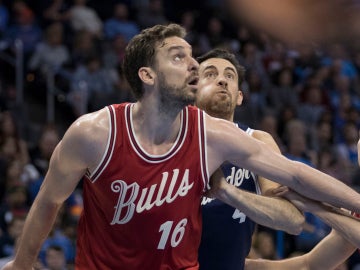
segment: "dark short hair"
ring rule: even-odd
[[[238,76],[238,85],[239,89],[241,89],[241,85],[244,80],[245,74],[245,68],[241,65],[240,64],[235,55],[226,50],[218,48],[215,48],[204,54],[200,56],[196,59],[199,63],[200,64],[205,61],[211,58],[219,58],[224,59],[230,62],[235,68],[237,72]]]
[[[172,37],[176,37],[185,38],[186,32],[184,28],[177,24],[170,24],[168,25],[157,25],[143,30],[137,35],[132,38],[128,44],[126,48],[125,53],[123,64],[123,68],[124,74],[131,88],[136,99],[140,99],[143,95],[143,86],[141,81],[138,75],[138,71],[141,67],[148,66],[152,66],[155,64],[154,61],[156,46],[161,43],[167,38]]]

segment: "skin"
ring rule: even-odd
[[[348,242],[336,231],[334,229],[308,253],[304,255],[283,260],[275,261],[264,260],[258,259],[259,260],[246,259],[245,266],[245,270],[286,270],[290,269],[305,270],[320,270],[327,269],[329,270],[334,269],[343,262],[354,252],[356,248]]]
[[[241,106],[243,99],[242,93],[238,88],[238,75],[236,69],[232,63],[225,59],[219,58],[210,58],[200,63],[199,70],[199,78],[196,104],[199,108],[204,110],[211,116],[224,119],[229,121],[233,121],[236,106]],[[238,208],[253,220],[262,225],[294,234],[300,233],[304,222],[304,217],[300,211],[292,204],[288,200],[278,197],[274,197],[272,191],[280,185],[263,177],[258,177],[261,193],[267,197],[262,196],[242,190],[238,192],[244,198],[237,203]],[[252,136],[257,139],[263,142],[276,152],[281,153],[279,148],[270,134],[259,130],[254,130]],[[212,177],[218,177],[226,181],[220,169]]]
[[[109,130],[108,114],[104,109],[81,117],[72,124],[54,151],[46,177],[29,213],[26,222],[15,259],[4,267],[3,270],[18,269],[31,269],[42,243],[46,238],[51,229],[60,208],[65,199],[71,194],[86,171],[94,171],[105,151]],[[191,47],[185,40],[177,37],[170,37],[156,47],[155,56],[157,63],[156,67],[141,67],[137,72],[143,83],[145,95],[135,104],[131,115],[136,136],[143,149],[150,154],[156,155],[166,153],[173,144],[180,129],[180,111],[184,108],[184,101],[195,100],[197,86],[190,83],[198,71],[198,64],[192,56]],[[290,187],[311,198],[316,198],[323,201],[360,212],[360,194],[333,178],[302,164],[287,159],[281,155],[274,152],[270,147],[246,134],[227,120],[217,119],[206,115],[205,119],[206,127],[208,172],[211,174],[226,160]],[[239,190],[223,181],[214,182],[212,187],[214,196],[236,207],[234,202]],[[167,84],[175,88],[167,90],[175,100],[170,108],[162,102],[160,93],[159,76],[162,72]]]
[[[349,258],[356,249],[360,247],[359,235],[360,231],[360,225],[359,220],[354,218],[341,210],[332,208],[327,205],[322,204],[313,200],[310,200],[292,191],[285,187],[280,187],[277,194],[285,196],[289,199],[300,209],[304,211],[312,212],[333,228],[333,230],[309,252],[301,256],[296,257],[283,260],[274,261],[268,260],[260,260],[246,259],[245,270],[283,270],[290,269],[311,270],[334,269]],[[360,141],[359,139],[357,144],[358,156],[358,163],[360,166]]]

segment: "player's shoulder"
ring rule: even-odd
[[[74,142],[85,143],[90,143],[99,140],[103,140],[107,138],[110,126],[109,121],[109,111],[106,107],[97,111],[85,114],[76,119],[65,133],[64,139],[69,139]]]
[[[97,111],[85,114],[76,119],[72,125],[73,128],[79,129],[83,131],[100,129],[105,127],[108,126],[109,116],[109,111],[107,107],[105,107]]]
[[[269,133],[268,132],[256,129],[254,129],[252,133],[252,136],[257,139],[262,141],[272,139],[272,135]]]

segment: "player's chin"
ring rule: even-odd
[[[194,105],[196,100],[196,91],[190,91],[186,96],[185,98],[184,96],[184,103],[186,103],[188,105]]]
[[[196,94],[198,90],[198,85],[196,84],[187,84],[187,88],[191,90],[189,91],[191,91]]]

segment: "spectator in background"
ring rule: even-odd
[[[22,41],[23,45],[23,49],[25,54],[25,59],[27,59],[29,55],[35,48],[37,44],[41,39],[42,34],[42,30],[37,23],[35,19],[33,12],[24,0],[15,0],[12,4],[13,15],[14,17],[14,21],[8,28],[8,29],[3,37],[12,44],[18,39]]]
[[[61,246],[54,245],[47,247],[45,258],[45,266],[44,270],[68,270],[68,269],[64,252]]]
[[[71,6],[66,15],[71,25],[73,31],[75,32],[84,30],[90,32],[94,36],[98,38],[102,36],[103,27],[103,23],[95,10],[86,5],[87,0],[74,0],[73,6]]]
[[[317,52],[316,48],[308,44],[297,44],[294,49],[296,53],[295,63],[295,67],[294,71],[299,83],[305,83],[308,77],[321,67],[321,60],[319,55]]]
[[[199,41],[199,49],[201,54],[203,54],[209,51],[213,48],[224,46],[227,40],[225,35],[223,22],[220,18],[216,16],[211,16],[213,17],[210,17],[207,23],[207,27],[205,32],[200,33],[198,43]]]
[[[151,27],[157,24],[167,24],[168,20],[165,15],[164,11],[163,2],[162,0],[148,0],[148,5],[140,7],[137,11],[137,21],[139,25],[140,29]]]
[[[289,159],[298,161],[306,164],[310,166],[314,167],[314,160],[315,154],[309,150],[307,139],[307,130],[305,124],[301,120],[295,119],[288,122],[285,129],[286,133],[286,143],[287,149],[284,155],[288,157]]]
[[[326,109],[325,102],[323,96],[323,90],[317,85],[311,85],[303,90],[303,99],[297,107],[298,109],[297,115],[298,115],[300,120],[303,121],[309,131],[314,129],[316,125],[319,121],[321,116],[327,108]]]
[[[3,35],[3,34],[7,28],[9,21],[9,12],[6,6],[2,4],[2,1],[0,0],[0,39]]]
[[[271,88],[270,86],[267,94],[269,102],[268,100],[269,105],[274,112],[278,114],[286,103],[288,106],[297,107],[299,103],[298,93],[295,87],[295,82],[294,75],[292,69],[287,68],[283,68],[277,72],[274,76],[274,82]]]
[[[129,19],[129,14],[128,5],[121,3],[117,3],[114,7],[114,13],[112,18],[105,20],[104,27],[104,34],[106,39],[111,40],[115,38],[120,35],[124,37],[125,41],[127,42],[134,36],[139,33],[139,27],[136,22]]]
[[[180,22],[181,26],[185,28],[187,32],[187,34],[185,38],[189,44],[191,44],[193,49],[193,53],[196,57],[197,56],[201,54],[201,51],[199,43],[199,34],[196,28],[195,23],[196,20],[198,16],[197,12],[192,10],[188,10],[181,14]]]
[[[252,70],[260,76],[261,80],[263,83],[263,85],[269,84],[269,75],[266,71],[265,66],[264,68],[263,57],[264,57],[263,53],[259,48],[258,44],[251,40],[247,42],[240,48],[239,60],[242,65],[244,65],[247,70]]]
[[[31,163],[35,166],[38,171],[40,175],[45,176],[48,169],[50,158],[56,146],[60,140],[60,135],[58,130],[56,126],[51,124],[45,124],[42,128],[38,141],[35,147],[30,150]]]
[[[92,55],[96,53],[99,53],[99,48],[98,39],[97,39],[89,32],[85,30],[81,30],[74,33],[74,37],[72,42],[71,51],[72,67],[76,68],[81,65],[84,65],[87,59]]]
[[[90,55],[85,64],[78,67],[75,71],[73,76],[71,92],[69,94],[69,100],[75,110],[75,114],[80,115],[86,112],[99,109],[111,102],[114,92],[114,84],[116,83],[109,73],[107,69],[104,68],[102,61],[98,55]]]
[[[22,214],[14,214],[10,219],[7,225],[7,231],[3,233],[0,237],[0,258],[7,257],[11,257],[15,255],[15,251],[16,241],[20,236],[25,223],[26,212]]]
[[[261,130],[267,132],[272,136],[276,143],[279,147],[282,153],[283,152],[285,151],[285,147],[283,142],[278,133],[278,125],[279,125],[277,117],[276,119],[276,114],[267,113],[267,114],[262,117],[260,121],[259,128]]]
[[[121,63],[122,63],[125,52],[126,42],[122,35],[118,35],[110,43],[108,48],[104,50],[103,61],[104,67],[108,72],[114,84],[114,88],[115,94],[114,99],[120,101],[130,101],[134,100],[133,96],[132,96],[130,88],[126,80],[123,75],[123,71]]]
[[[253,123],[250,124],[255,127],[256,127],[263,115],[266,114],[267,107],[266,94],[267,90],[267,86],[263,79],[258,72],[254,69],[249,69],[246,76],[247,88],[248,93],[246,95],[246,99],[250,110],[249,115],[250,113],[249,119],[253,119]],[[245,119],[249,116],[244,116]]]
[[[354,123],[350,122],[346,122],[342,129],[342,133],[344,141],[336,144],[335,147],[336,153],[342,165],[348,173],[352,174],[358,167],[357,163],[358,157],[357,149],[358,135],[358,127]]]
[[[338,71],[338,75],[347,76],[345,77],[349,78],[352,82],[357,74],[357,72],[355,66],[349,58],[349,54],[347,53],[348,49],[344,44],[339,43],[335,42],[328,45],[328,49],[324,51],[328,53],[322,58],[322,65],[327,66],[331,66],[336,67],[337,71]]]
[[[39,4],[39,8],[41,8],[43,12],[40,12],[42,15],[44,25],[48,25],[53,23],[58,22],[66,24],[68,23],[68,19],[66,16],[66,12],[69,8],[69,5],[66,0],[45,0],[41,1],[37,1],[35,2],[40,2]]]
[[[9,225],[15,216],[23,216],[25,217],[28,212],[29,206],[28,193],[25,185],[17,185],[11,187],[7,189],[5,200],[0,204],[0,228],[2,232],[7,233],[9,232]]]
[[[1,165],[4,170],[3,174],[4,176],[1,180],[1,184],[4,188],[4,190],[18,184],[26,184],[30,181],[37,178],[38,174],[30,162],[29,152],[27,142],[21,138],[16,119],[14,117],[8,110],[2,113],[0,120],[0,161]]]
[[[67,48],[63,42],[63,27],[61,23],[55,23],[48,26],[45,32],[45,36],[44,41],[38,44],[35,51],[31,56],[29,63],[29,70],[41,70],[44,76],[49,70],[55,70],[61,67],[70,61],[70,54]]]
[[[122,35],[116,35],[108,44],[109,46],[104,50],[103,59],[104,67],[111,70],[114,70],[121,66],[125,52],[125,50],[127,43],[125,39]]]
[[[10,111],[6,111],[1,114],[0,121],[0,158],[4,161],[9,162],[15,159],[17,159],[24,165],[29,162],[29,155],[26,141],[22,138],[15,118]]]
[[[32,202],[37,194],[39,190],[49,166],[50,158],[56,146],[60,140],[60,136],[59,132],[55,126],[51,124],[48,124],[43,126],[39,139],[37,143],[34,147],[30,149],[30,155],[31,163],[35,168],[37,172],[38,176],[31,181],[28,185],[29,195]]]
[[[320,116],[320,119],[315,128],[311,131],[310,130],[311,138],[311,149],[312,149],[317,152],[321,151],[323,149],[328,149],[332,148],[334,143],[333,126],[331,121],[327,121],[324,117],[324,115],[329,113],[330,112],[326,111]]]

